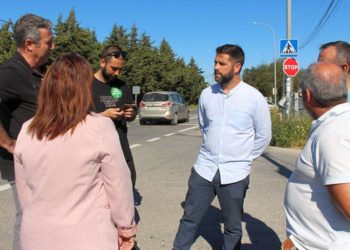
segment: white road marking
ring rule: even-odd
[[[0,188],[0,192],[7,190],[11,188],[10,184],[4,184],[6,185],[1,185]]]
[[[198,125],[198,123],[181,123],[176,126],[189,126]]]
[[[166,137],[171,136],[177,134],[175,133],[171,133],[164,135]]]
[[[178,131],[179,132],[183,132],[197,128],[198,128],[198,126],[195,126],[188,128]]]
[[[183,132],[197,128],[199,127],[197,125],[195,126],[181,130],[177,131],[179,132],[171,133],[164,135],[166,137],[175,135],[176,133]],[[11,188],[10,184],[5,184],[0,186],[0,192],[10,189],[12,189]],[[153,138],[151,139],[145,141],[147,142],[152,142],[162,139],[159,137],[155,137],[157,138]],[[134,144],[130,146],[131,149],[142,146],[141,144]],[[186,124],[189,125],[193,125],[191,124]]]
[[[162,139],[159,137],[155,137],[157,138],[153,138],[151,139],[145,141],[147,142],[152,142]]]

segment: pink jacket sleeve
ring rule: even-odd
[[[120,236],[129,238],[135,234],[134,209],[133,193],[130,172],[124,157],[117,132],[111,120],[106,119],[100,131],[101,139],[100,143],[102,144],[101,171],[103,180],[108,199],[110,204],[113,222],[116,226]]]
[[[22,129],[18,137],[14,154],[13,153],[14,161],[15,177],[17,193],[21,209],[25,206],[26,197],[28,194],[29,188],[26,182],[25,177],[24,168],[22,162],[21,153],[18,153],[22,150],[16,150],[16,148],[21,146],[22,144],[17,142],[20,142],[24,133],[26,132],[26,128],[22,128]]]
[[[27,190],[27,187],[24,176],[24,170],[20,159],[15,155],[14,157],[15,169],[16,187],[18,195],[19,202],[22,209],[23,209]]]

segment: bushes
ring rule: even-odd
[[[271,109],[272,131],[272,139],[270,145],[275,146],[282,147],[286,147],[301,148],[305,144],[311,124],[312,120],[309,116],[301,116],[291,115],[287,118],[282,119],[281,114],[277,109]]]

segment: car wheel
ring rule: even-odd
[[[190,112],[187,112],[187,116],[186,117],[185,122],[189,122],[190,120]]]
[[[147,121],[143,120],[140,119],[139,121],[140,125],[145,125],[147,123],[145,122]]]
[[[172,122],[171,120],[171,125],[177,125],[178,123],[178,117],[177,113],[175,113]]]

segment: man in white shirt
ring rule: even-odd
[[[314,119],[307,141],[296,162],[296,169],[289,179],[285,195],[285,209],[287,221],[287,235],[296,247],[300,250],[324,249],[341,250],[346,250],[350,248],[350,132],[350,104],[346,103],[347,83],[347,76],[341,67],[331,63],[319,62],[308,67],[302,79],[302,85],[304,105]]]
[[[244,61],[244,53],[241,47],[234,45],[223,45],[216,49],[215,65],[214,70],[216,83],[202,91],[199,102],[199,124],[203,139],[199,154],[188,182],[188,188],[184,208],[184,214],[180,222],[179,228],[173,246],[175,250],[188,250],[193,243],[197,230],[202,219],[215,196],[217,194],[224,219],[223,249],[241,249],[242,228],[241,223],[244,197],[249,184],[249,176],[252,162],[263,153],[271,138],[271,125],[269,109],[266,101],[259,91],[241,80],[240,74]]]

